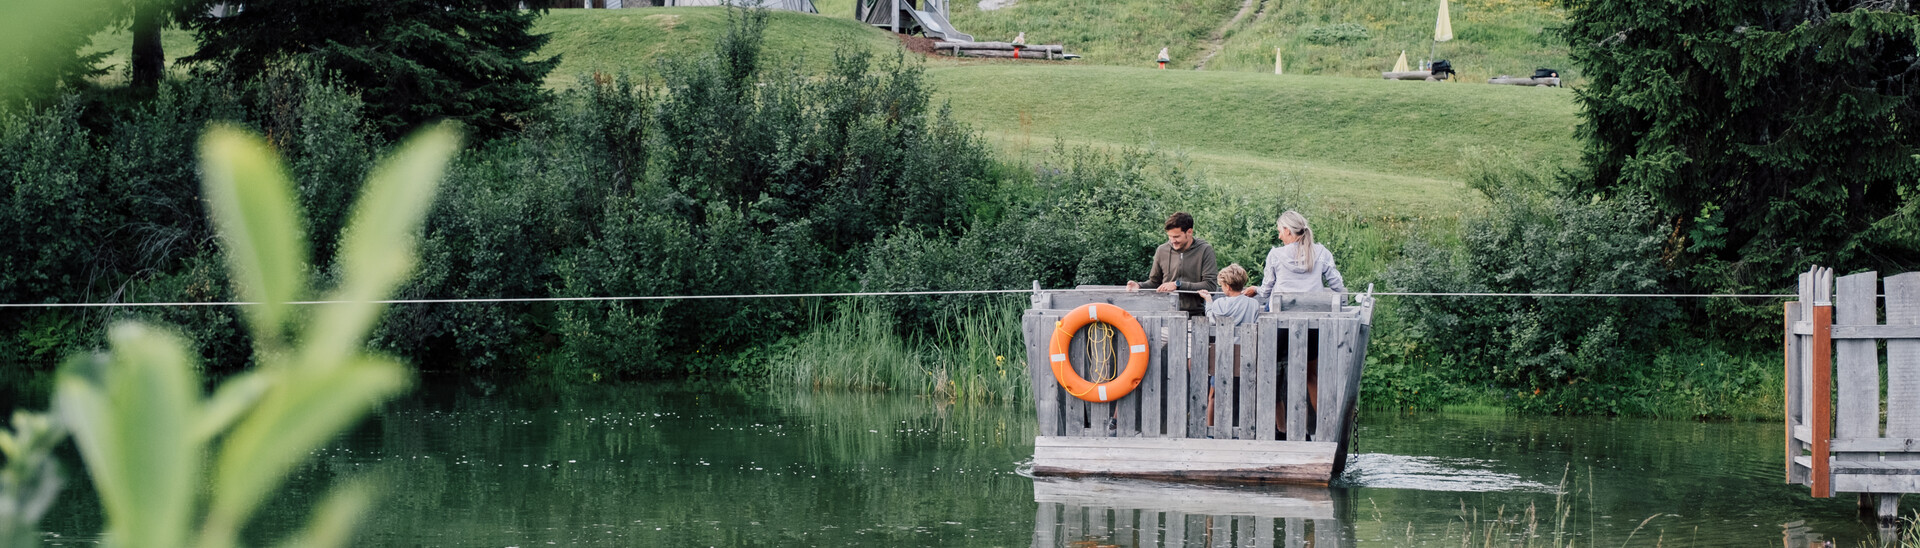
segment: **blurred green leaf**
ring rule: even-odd
[[[371,480],[361,477],[335,488],[329,494],[317,507],[313,516],[305,529],[282,544],[283,548],[327,548],[347,546],[356,528],[371,508],[375,499],[376,487]]]
[[[198,441],[182,434],[194,423],[199,386],[185,342],[173,333],[135,323],[122,323],[109,328],[109,354],[76,357],[63,367],[56,380],[55,409],[71,431],[92,474],[107,517],[106,539],[113,543],[135,542],[143,546],[166,548],[183,545],[199,482],[202,457]]]
[[[384,299],[410,274],[417,261],[417,234],[435,195],[444,169],[459,147],[459,132],[447,123],[420,130],[395,153],[381,161],[370,176],[343,235],[340,262],[344,269],[344,279],[327,300],[341,302],[323,306],[304,340],[305,363],[317,366],[340,363],[350,353],[357,352],[383,307],[370,301]]]
[[[208,399],[195,426],[194,438],[203,442],[210,440],[228,428],[254,405],[272,386],[274,372],[255,370],[234,376],[223,382],[212,397]]]
[[[352,359],[344,366],[324,369],[308,367],[289,369],[227,437],[217,460],[214,490],[205,538],[213,546],[227,546],[261,501],[281,485],[287,473],[322,445],[408,385],[410,376],[404,366],[392,360],[365,356]]]
[[[301,270],[308,259],[306,240],[300,230],[302,220],[292,198],[292,186],[278,155],[258,136],[230,125],[218,124],[211,127],[201,141],[203,190],[224,243],[228,264],[238,293],[245,299],[260,303],[244,308],[257,341],[270,349],[278,348],[284,333],[289,307],[285,303],[300,299],[306,284]]]

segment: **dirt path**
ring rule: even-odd
[[[1193,70],[1204,70],[1207,63],[1223,49],[1226,33],[1238,26],[1251,13],[1256,15],[1256,19],[1263,15],[1268,2],[1277,0],[1244,0],[1242,6],[1234,16],[1210,35],[1208,41],[1208,51],[1195,66]]]

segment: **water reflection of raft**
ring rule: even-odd
[[[1033,547],[1106,545],[1115,546],[1299,546],[1342,547],[1353,535],[1339,518],[1346,513],[1344,493],[1326,488],[1295,486],[1236,487],[1231,489],[1205,486],[1176,485],[1134,480],[1075,478],[1042,478],[1034,481],[1036,508]]]
[[[1357,403],[1357,392],[1371,327],[1372,299],[1361,295],[1358,306],[1343,306],[1333,294],[1281,295],[1282,311],[1262,314],[1256,324],[1236,326],[1182,313],[1171,294],[1083,289],[1071,291],[1036,291],[1023,323],[1038,418],[1033,473],[1042,476],[1112,476],[1178,481],[1325,485],[1343,471]],[[1077,306],[1094,302],[1117,305],[1132,314],[1144,329],[1146,341],[1129,341],[1117,335],[1090,350],[1116,357],[1106,367],[1121,368],[1131,346],[1144,343],[1149,357],[1148,370],[1138,389],[1112,402],[1087,402],[1066,393],[1052,374],[1048,344],[1059,319]],[[1077,374],[1088,379],[1113,376],[1089,359],[1086,328],[1074,334],[1068,358]],[[1310,401],[1308,364],[1317,364],[1317,402]]]

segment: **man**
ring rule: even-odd
[[[1217,272],[1215,253],[1208,243],[1193,236],[1193,218],[1186,212],[1177,212],[1168,218],[1163,227],[1169,241],[1156,249],[1151,269],[1146,285],[1159,292],[1186,291],[1214,291],[1218,286],[1216,282]],[[1191,312],[1203,311],[1205,303],[1197,294],[1182,294],[1179,299],[1180,307]],[[1140,282],[1129,281],[1126,286],[1130,291],[1141,288]]]

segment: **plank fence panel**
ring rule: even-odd
[[[1277,431],[1278,377],[1284,373],[1284,369],[1281,365],[1279,338],[1279,322],[1272,317],[1262,317],[1257,324],[1259,331],[1259,347],[1258,351],[1259,375],[1255,395],[1258,406],[1255,412],[1255,438],[1261,440],[1275,440]]]
[[[1285,548],[1301,548],[1304,544],[1305,534],[1305,519],[1301,518],[1286,518],[1284,534],[1285,542]]]
[[[1271,548],[1275,546],[1276,537],[1275,518],[1271,517],[1260,517],[1256,518],[1254,541],[1253,545],[1262,548]]]
[[[1257,324],[1235,326],[1237,342],[1235,357],[1238,365],[1238,384],[1235,396],[1237,415],[1235,423],[1235,439],[1255,439],[1257,411],[1259,407],[1256,391],[1258,360],[1259,329]]]
[[[1307,371],[1309,364],[1309,322],[1292,320],[1287,322],[1289,336],[1286,380],[1287,432],[1289,441],[1308,441],[1308,408]]]
[[[1237,334],[1229,319],[1216,319],[1213,323],[1213,364],[1209,385],[1210,437],[1216,439],[1233,439],[1234,404],[1233,393],[1237,371],[1235,354]]]
[[[1208,531],[1209,541],[1208,546],[1220,548],[1231,548],[1231,518],[1227,516],[1208,515],[1207,519],[1209,523]]]
[[[1840,438],[1879,437],[1880,431],[1879,361],[1876,340],[1844,340],[1834,342],[1836,357],[1837,408],[1835,412],[1836,426],[1834,436]],[[1865,272],[1839,278],[1834,325],[1877,325],[1877,272]]]
[[[1896,340],[1887,340],[1887,391],[1886,406],[1887,418],[1885,436],[1892,438],[1920,438],[1920,340]],[[1920,272],[1910,272],[1886,278],[1886,324],[1891,325],[1920,325]],[[1886,460],[1920,460],[1920,454],[1910,453],[1886,454]]]
[[[1168,339],[1165,370],[1167,375],[1164,410],[1165,435],[1169,437],[1188,437],[1187,423],[1189,360],[1189,348],[1192,340],[1188,332],[1190,320],[1185,317],[1167,319]]]
[[[1803,340],[1797,374],[1800,380],[1802,396],[1796,410],[1800,424],[1807,424],[1812,416],[1812,396],[1806,393],[1808,380],[1812,378],[1813,350],[1810,337]],[[1802,275],[1801,292],[1800,290],[1801,316],[1804,320],[1811,320],[1813,316],[1814,292],[1814,281],[1817,277],[1810,273]]]
[[[1203,438],[1208,435],[1208,404],[1210,372],[1212,360],[1212,321],[1204,316],[1190,317],[1190,336],[1188,381],[1187,426],[1187,437]]]
[[[1140,417],[1139,436],[1159,437],[1165,435],[1162,424],[1164,388],[1167,370],[1165,354],[1167,349],[1165,330],[1166,317],[1143,317],[1141,322],[1148,339],[1148,368],[1137,395],[1133,399],[1138,400]]]

